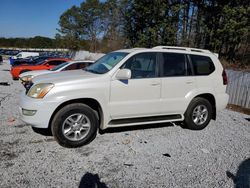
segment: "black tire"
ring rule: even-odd
[[[209,123],[212,117],[212,106],[210,102],[206,99],[199,97],[195,98],[194,98],[189,105],[184,115],[185,119],[184,120],[185,125],[188,129],[195,130],[201,130],[205,128]],[[206,114],[205,109],[207,109],[207,113]],[[201,110],[204,113],[200,113]],[[199,111],[199,110],[196,109],[202,109]],[[197,114],[199,115],[196,115]],[[198,116],[200,117],[197,117]]]
[[[20,72],[21,75],[22,73],[31,71],[32,70],[25,69],[21,71]]]
[[[86,105],[81,103],[73,103],[75,104],[70,104],[64,107],[57,112],[52,121],[51,126],[52,133],[56,140],[61,146],[71,148],[79,147],[87,144],[92,141],[95,137],[97,133],[98,125],[98,118],[95,113],[93,109]],[[85,122],[86,121],[88,121],[89,127],[87,133],[84,137],[79,140],[72,140],[66,136],[64,135],[63,130],[65,125],[66,120],[72,117],[76,114],[80,114],[84,115]],[[73,126],[76,126],[70,125],[70,130],[74,131],[70,134],[75,134],[72,136],[80,135],[79,130],[73,130],[77,128]],[[79,124],[78,128],[81,129]],[[76,124],[76,121],[73,123]]]

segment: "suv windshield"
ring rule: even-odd
[[[103,74],[108,72],[128,54],[129,53],[121,52],[112,52],[108,54],[107,54],[95,62],[95,63],[84,69],[86,71],[98,74]]]
[[[17,54],[16,57],[18,58],[22,56],[21,54]]]
[[[54,71],[55,71],[63,67],[68,64],[68,62],[64,62],[66,63],[63,63],[49,70]]]

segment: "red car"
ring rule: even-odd
[[[48,70],[52,68],[65,62],[71,61],[71,59],[61,58],[50,58],[46,60],[38,63],[34,65],[25,65],[15,66],[11,68],[10,72],[12,76],[13,80],[14,80],[18,79],[20,74],[28,71],[37,70]]]

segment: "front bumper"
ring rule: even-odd
[[[29,97],[24,93],[26,92],[22,92],[20,96],[19,105],[19,112],[21,120],[30,125],[34,127],[41,128],[48,128],[50,119],[53,113],[57,107],[58,105],[58,103],[54,101],[49,101],[42,99],[34,99]],[[36,113],[32,116],[28,116],[23,114],[22,109],[29,110],[36,110]]]

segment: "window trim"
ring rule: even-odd
[[[188,63],[191,69],[191,75],[188,76],[195,76],[193,64],[191,60],[190,54],[186,54],[187,61],[187,65]]]

